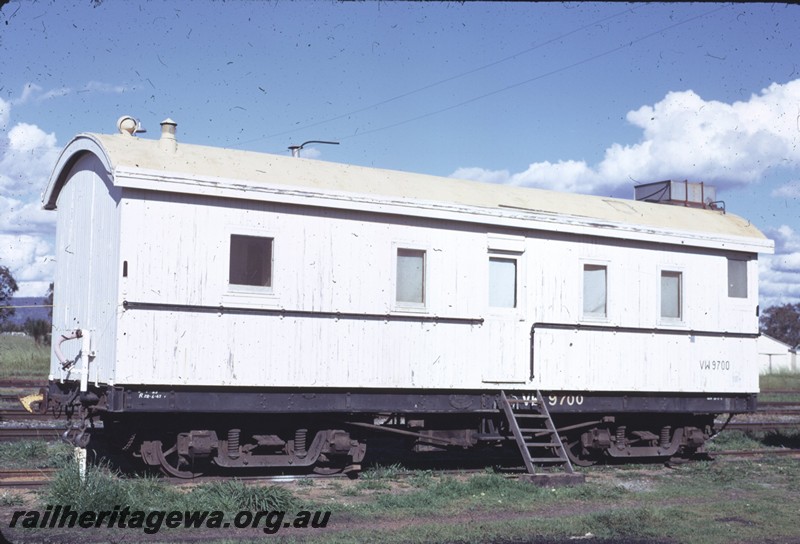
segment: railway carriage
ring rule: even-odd
[[[772,251],[772,244],[752,224],[701,199],[682,198],[681,205],[579,195],[178,143],[173,122],[166,120],[160,140],[138,138],[132,125],[122,121],[119,135],[78,134],[62,152],[43,197],[44,208],[58,210],[52,359],[48,404],[78,416],[73,441],[86,445],[94,418],[103,420],[102,435],[118,449],[177,476],[192,476],[211,464],[221,467],[307,467],[321,472],[356,468],[374,437],[393,436],[416,451],[515,448],[516,421],[508,406],[544,411],[571,462],[590,463],[606,457],[663,457],[699,451],[712,432],[715,414],[754,411],[757,388],[758,253]],[[666,183],[654,187],[662,192],[696,189],[697,185]]]

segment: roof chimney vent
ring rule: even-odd
[[[177,123],[168,117],[160,123],[161,129],[160,145],[164,151],[175,152],[177,149],[176,133]]]

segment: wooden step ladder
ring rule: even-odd
[[[508,398],[504,391],[500,391],[500,403],[519,448],[529,475],[536,475],[536,465],[562,466],[566,474],[574,474],[574,469],[568,457],[562,441],[554,424],[540,391],[536,390],[535,400],[531,399]]]

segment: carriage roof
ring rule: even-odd
[[[597,196],[567,193],[509,185],[487,183],[254,152],[181,143],[175,149],[165,149],[160,141],[125,135],[79,134],[67,145],[60,157],[43,197],[44,208],[54,209],[61,188],[67,181],[71,167],[83,154],[93,153],[102,161],[115,185],[149,190],[211,195],[227,198],[273,200],[280,197],[303,199],[305,204],[363,209],[372,207],[374,211],[436,217],[436,213],[470,215],[475,222],[628,238],[650,237],[656,241],[758,252],[772,251],[772,243],[749,220],[720,211]],[[318,204],[311,203],[308,197],[316,197]]]

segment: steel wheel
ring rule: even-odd
[[[564,448],[571,463],[576,466],[587,467],[595,465],[598,461],[598,459],[590,454],[585,454],[579,437],[570,443],[567,439],[563,439],[564,444]]]
[[[183,457],[177,454],[177,441],[171,448],[164,450],[161,441],[154,441],[154,445],[158,446],[155,453],[160,464],[159,467],[166,475],[184,479],[190,479],[202,476],[203,472],[192,470],[193,468],[190,461]]]

